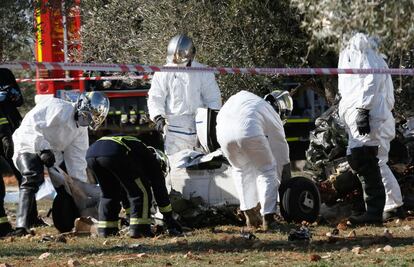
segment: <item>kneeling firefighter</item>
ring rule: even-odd
[[[88,166],[95,175],[100,185],[102,192],[99,205],[99,217],[98,234],[103,237],[117,234],[119,230],[118,225],[119,217],[119,213],[121,209],[122,192],[126,192],[128,198],[130,203],[129,216],[129,234],[131,238],[148,237],[153,237],[150,225],[150,210],[152,202],[152,191],[159,209],[162,214],[169,233],[172,235],[178,235],[182,233],[182,229],[180,225],[173,217],[172,208],[165,183],[165,176],[169,169],[168,160],[164,153],[152,147],[147,146],[135,137],[118,135],[120,136],[107,136],[103,137],[90,146],[87,153],[87,160]]]

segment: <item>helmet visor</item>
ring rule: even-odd
[[[100,92],[89,92],[81,95],[78,101],[79,103],[78,112],[84,115],[87,113],[89,113],[88,117],[90,121],[89,122],[89,128],[92,130],[97,130],[104,121],[108,113],[109,109],[109,100],[104,93]]]
[[[91,97],[90,96],[91,105],[92,121],[90,127],[92,130],[96,130],[105,120],[109,110],[109,106],[110,106],[109,100],[103,93],[93,92],[91,93],[93,93]]]

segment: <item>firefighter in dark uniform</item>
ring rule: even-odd
[[[22,118],[17,108],[23,104],[23,98],[20,89],[12,72],[8,69],[4,68],[0,68],[0,148],[0,172],[1,176],[10,176],[14,174],[20,185],[22,178],[20,173],[15,166],[12,160],[14,150],[14,146],[12,138],[13,131],[20,125]],[[11,231],[11,227],[4,209],[5,185],[3,179],[1,179],[0,184],[0,237],[6,235]]]
[[[99,236],[105,237],[118,234],[119,214],[121,209],[122,191],[126,192],[130,204],[129,215],[129,234],[131,238],[148,237],[153,237],[150,225],[150,210],[152,202],[152,192],[153,192],[157,205],[164,218],[164,221],[170,234],[177,235],[182,233],[182,229],[180,225],[172,216],[172,209],[165,182],[165,175],[169,168],[165,154],[154,148],[146,145],[137,138],[130,136],[105,136],[98,140],[89,147],[86,158],[89,167],[95,175],[98,181],[102,191],[99,207],[99,219],[98,232]]]

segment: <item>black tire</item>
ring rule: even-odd
[[[53,202],[52,209],[52,217],[54,225],[61,233],[68,232],[72,230],[74,226],[74,220],[80,216],[78,209],[71,195],[66,192],[62,187],[57,190],[57,194]]]
[[[286,190],[287,190],[290,179],[286,181],[281,183],[279,189],[279,202],[280,212],[283,218],[288,222],[292,222],[292,219],[287,212],[284,207],[283,203],[283,199],[285,195]]]
[[[303,177],[293,177],[283,185],[282,184],[279,191],[280,197],[280,208],[281,214],[287,222],[293,222],[300,223],[304,221],[311,223],[315,222],[319,214],[321,204],[319,191],[315,183],[311,180],[307,178]]]

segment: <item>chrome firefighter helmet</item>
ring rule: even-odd
[[[187,65],[192,59],[193,61],[196,51],[192,39],[187,36],[183,34],[179,34],[179,35],[174,36],[170,41],[168,45],[167,52],[167,63],[171,63],[179,65]]]
[[[290,116],[292,112],[293,108],[293,101],[288,91],[280,90],[276,90],[264,96],[264,100],[271,104],[271,105],[279,115],[283,122],[284,124],[286,121],[288,116]]]
[[[76,103],[77,117],[77,121],[79,125],[84,127],[88,126],[92,130],[97,130],[104,121],[108,113],[110,104],[109,105],[109,100],[105,94],[101,92],[86,92],[81,94],[80,94]]]
[[[169,160],[166,154],[162,151],[151,146],[147,146],[152,152],[156,158],[159,163],[161,167],[161,169],[165,177],[168,175],[171,169],[170,167]]]

